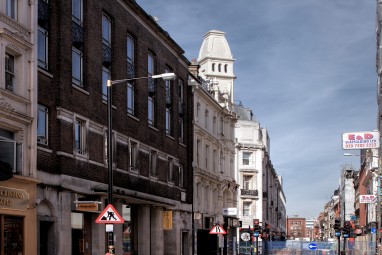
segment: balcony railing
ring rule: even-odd
[[[256,196],[257,198],[258,194],[258,190],[251,190],[245,189],[241,189],[241,196]]]

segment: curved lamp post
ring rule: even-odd
[[[107,150],[108,172],[108,204],[113,204],[113,173],[112,166],[113,162],[112,139],[112,85],[121,83],[134,80],[145,79],[158,79],[160,78],[164,80],[174,80],[177,76],[173,73],[165,73],[161,74],[144,77],[131,78],[118,80],[107,80],[107,105],[108,113],[107,111],[108,119],[108,127],[107,146]],[[109,252],[113,252],[110,254],[114,254],[114,242],[113,231],[108,232],[108,244]]]

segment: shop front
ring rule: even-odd
[[[6,181],[0,181],[0,244],[0,254],[9,255],[37,255],[36,224],[36,206],[37,204],[35,199],[36,195],[36,183],[34,179],[20,176],[16,176]]]

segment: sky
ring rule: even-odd
[[[277,174],[283,177],[283,187],[286,198],[287,215],[309,218],[317,217],[339,186],[340,173],[343,166],[350,164],[358,171],[360,164],[360,157],[344,157],[344,152],[359,153],[355,151],[343,151],[342,146],[342,133],[377,130],[377,124],[376,22],[376,0],[239,0],[233,1],[211,0],[135,0],[150,15],[158,19],[158,23],[177,43],[185,52],[187,60],[197,59],[204,34],[211,30],[224,31],[234,59],[234,73],[237,77],[234,83],[234,98],[252,110],[257,121],[268,130],[270,138],[270,157]]]

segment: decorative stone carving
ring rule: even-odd
[[[10,103],[6,102],[5,98],[1,97],[0,100],[0,108],[10,111],[15,111],[15,108],[13,107],[12,106]]]

